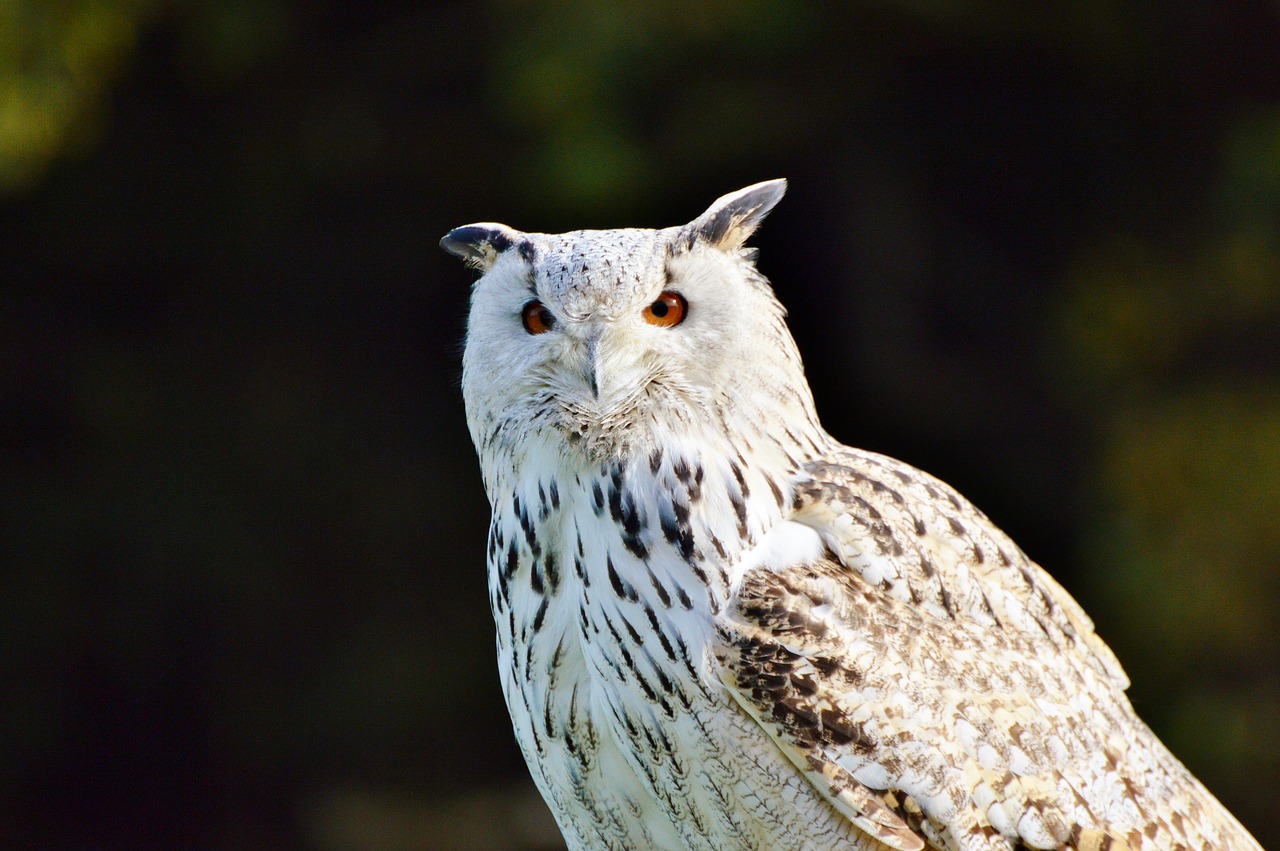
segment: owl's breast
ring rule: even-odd
[[[664,457],[627,467],[606,465],[567,482],[533,476],[508,496],[496,501],[489,550],[489,571],[503,684],[517,737],[536,782],[567,836],[580,847],[679,847],[717,849],[786,847],[798,837],[829,836],[832,842],[810,846],[856,848],[863,839],[824,802],[728,694],[719,677],[713,644],[715,619],[747,536],[739,536],[736,503],[751,498],[731,469],[718,470],[702,459]],[[700,510],[705,502],[721,508],[719,525],[708,524]],[[783,796],[761,794],[762,789],[787,790]],[[776,499],[763,487],[764,498],[776,508]]]

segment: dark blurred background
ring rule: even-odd
[[[497,683],[483,565],[487,507],[464,425],[458,364],[470,275],[436,247],[449,227],[491,219],[529,230],[683,224],[724,191],[786,175],[792,191],[755,239],[800,343],[825,423],[842,440],[902,457],[959,486],[1079,597],[1130,672],[1138,711],[1264,843],[1280,840],[1280,219],[1280,3],[1264,0],[1042,4],[961,0],[630,2],[297,2],[290,0],[2,0],[0,21],[0,847],[19,849],[306,849],[554,848],[557,840],[515,748]]]

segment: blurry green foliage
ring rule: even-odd
[[[6,0],[0,6],[0,194],[26,188],[38,181],[56,157],[88,154],[101,133],[108,109],[109,86],[125,71],[141,29],[155,13],[159,0],[71,0],[67,2],[45,2],[41,0]]]
[[[1221,171],[1198,219],[1197,236],[1185,242],[1106,236],[1083,248],[1062,295],[1053,350],[1061,386],[1083,413],[1099,448],[1082,492],[1085,533],[1083,581],[1110,626],[1105,635],[1135,673],[1132,696],[1149,722],[1164,730],[1170,747],[1208,774],[1215,789],[1244,798],[1257,795],[1257,778],[1280,780],[1280,429],[1280,130],[1280,108],[1230,123],[1220,144]]]
[[[1098,515],[1094,519],[1103,526],[1103,554],[1090,581],[1108,587],[1118,607],[1143,613],[1134,626],[1149,648],[1142,654],[1145,675],[1170,665],[1181,680],[1205,665],[1227,672],[1239,665],[1250,666],[1248,651],[1280,633],[1280,613],[1275,606],[1280,574],[1280,392],[1216,388],[1191,388],[1145,400],[1105,422],[1106,445],[1099,461]],[[1222,685],[1209,676],[1201,687],[1214,689]],[[1268,668],[1272,661],[1261,658],[1256,662]]]
[[[728,61],[729,53],[749,53],[757,63],[763,58],[786,56],[811,37],[816,21],[811,6],[776,0],[690,2],[626,0],[622,2],[499,0],[493,4],[494,21],[503,22],[494,64],[484,86],[508,122],[535,135],[540,156],[524,174],[534,182],[524,188],[534,194],[553,193],[566,204],[587,210],[600,207],[613,198],[633,194],[652,197],[660,191],[672,152],[692,166],[724,160],[745,160],[763,154],[775,133],[795,130],[761,122],[761,104],[780,92],[776,81]],[[688,62],[690,56],[724,56],[726,64]]]
[[[193,82],[220,89],[241,81],[261,63],[276,57],[294,34],[290,5],[276,0],[168,0],[179,14],[179,38]]]

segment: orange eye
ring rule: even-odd
[[[532,335],[542,334],[550,330],[555,325],[555,318],[547,308],[540,301],[534,300],[527,303],[522,310],[521,318],[525,330]]]
[[[673,291],[666,291],[661,293],[657,300],[646,307],[643,313],[643,318],[650,324],[661,327],[673,327],[679,324],[685,319],[687,311],[687,302],[683,296]]]

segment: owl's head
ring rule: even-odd
[[[799,418],[798,431],[816,423],[800,360],[783,319],[784,311],[743,245],[786,190],[784,179],[760,183],[722,197],[688,225],[663,229],[586,230],[560,234],[522,233],[502,224],[482,223],[457,228],[442,239],[442,246],[482,272],[473,289],[463,364],[463,388],[471,434],[482,457],[518,456],[522,447],[534,446],[594,464],[686,440],[705,446],[712,437],[732,441],[736,432],[785,431],[782,427]]]

